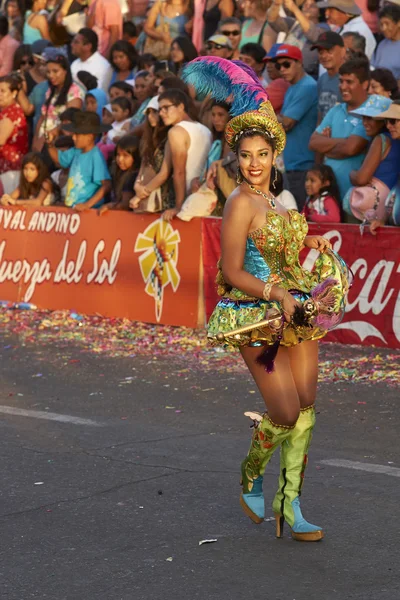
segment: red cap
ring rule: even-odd
[[[281,58],[289,58],[295,60],[301,61],[302,63],[303,58],[302,51],[297,47],[292,45],[286,44],[282,44],[276,51],[275,56],[273,60],[275,61]]]

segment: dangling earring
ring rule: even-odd
[[[239,167],[238,168],[237,170],[236,181],[239,186],[242,182],[243,184],[243,177]]]
[[[272,187],[275,188],[277,181],[277,170],[275,166],[276,165],[273,165],[274,175],[272,182]]]

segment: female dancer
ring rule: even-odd
[[[304,217],[294,210],[287,211],[270,193],[271,175],[277,155],[281,153],[285,144],[285,133],[278,121],[263,89],[240,67],[222,59],[209,57],[194,60],[184,71],[184,79],[195,86],[199,92],[211,94],[218,100],[223,96],[232,100],[231,114],[236,115],[228,124],[225,131],[226,141],[238,156],[238,186],[228,199],[224,211],[221,235],[222,253],[217,281],[219,294],[223,297],[212,314],[207,333],[214,343],[223,342],[239,348],[265,402],[267,414],[246,413],[254,422],[254,432],[249,452],[242,464],[242,487],[241,504],[246,514],[257,524],[264,520],[263,474],[276,448],[281,448],[281,464],[278,490],[273,502],[277,528],[277,537],[281,537],[284,520],[290,525],[294,540],[317,541],[323,538],[323,529],[306,521],[302,516],[299,499],[308,450],[315,421],[315,404],[318,370],[318,339],[324,336],[327,329],[339,320],[347,287],[347,271],[341,259],[332,253],[330,241],[320,236],[307,236],[307,224]],[[322,253],[313,273],[301,268],[298,253],[305,245]],[[271,322],[266,325],[259,322],[267,318]]]

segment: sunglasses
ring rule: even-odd
[[[233,36],[238,36],[242,33],[241,32],[240,30],[235,30],[231,31],[221,31],[222,35],[225,35],[226,37]]]
[[[31,65],[32,67],[33,63],[32,59],[23,59],[22,61],[21,59],[20,65],[22,66]]]
[[[276,62],[275,65],[276,69],[279,71],[283,68],[286,70],[290,68],[293,63],[288,61],[285,61],[280,63]]]
[[[386,118],[385,121],[386,125],[388,124],[392,125],[396,125],[399,120],[400,122],[400,119],[394,118]]]
[[[206,45],[206,49],[209,50],[215,49],[219,50],[221,49],[225,49],[228,47],[223,45],[211,42],[208,42]]]

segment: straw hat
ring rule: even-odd
[[[360,9],[354,1],[355,0],[326,0],[319,2],[317,2],[317,6],[322,9],[334,8],[346,14],[357,16],[361,15],[362,11]]]
[[[390,118],[395,119],[399,119],[400,121],[400,104],[395,101],[390,106],[387,110],[377,115],[376,118],[383,119]]]

